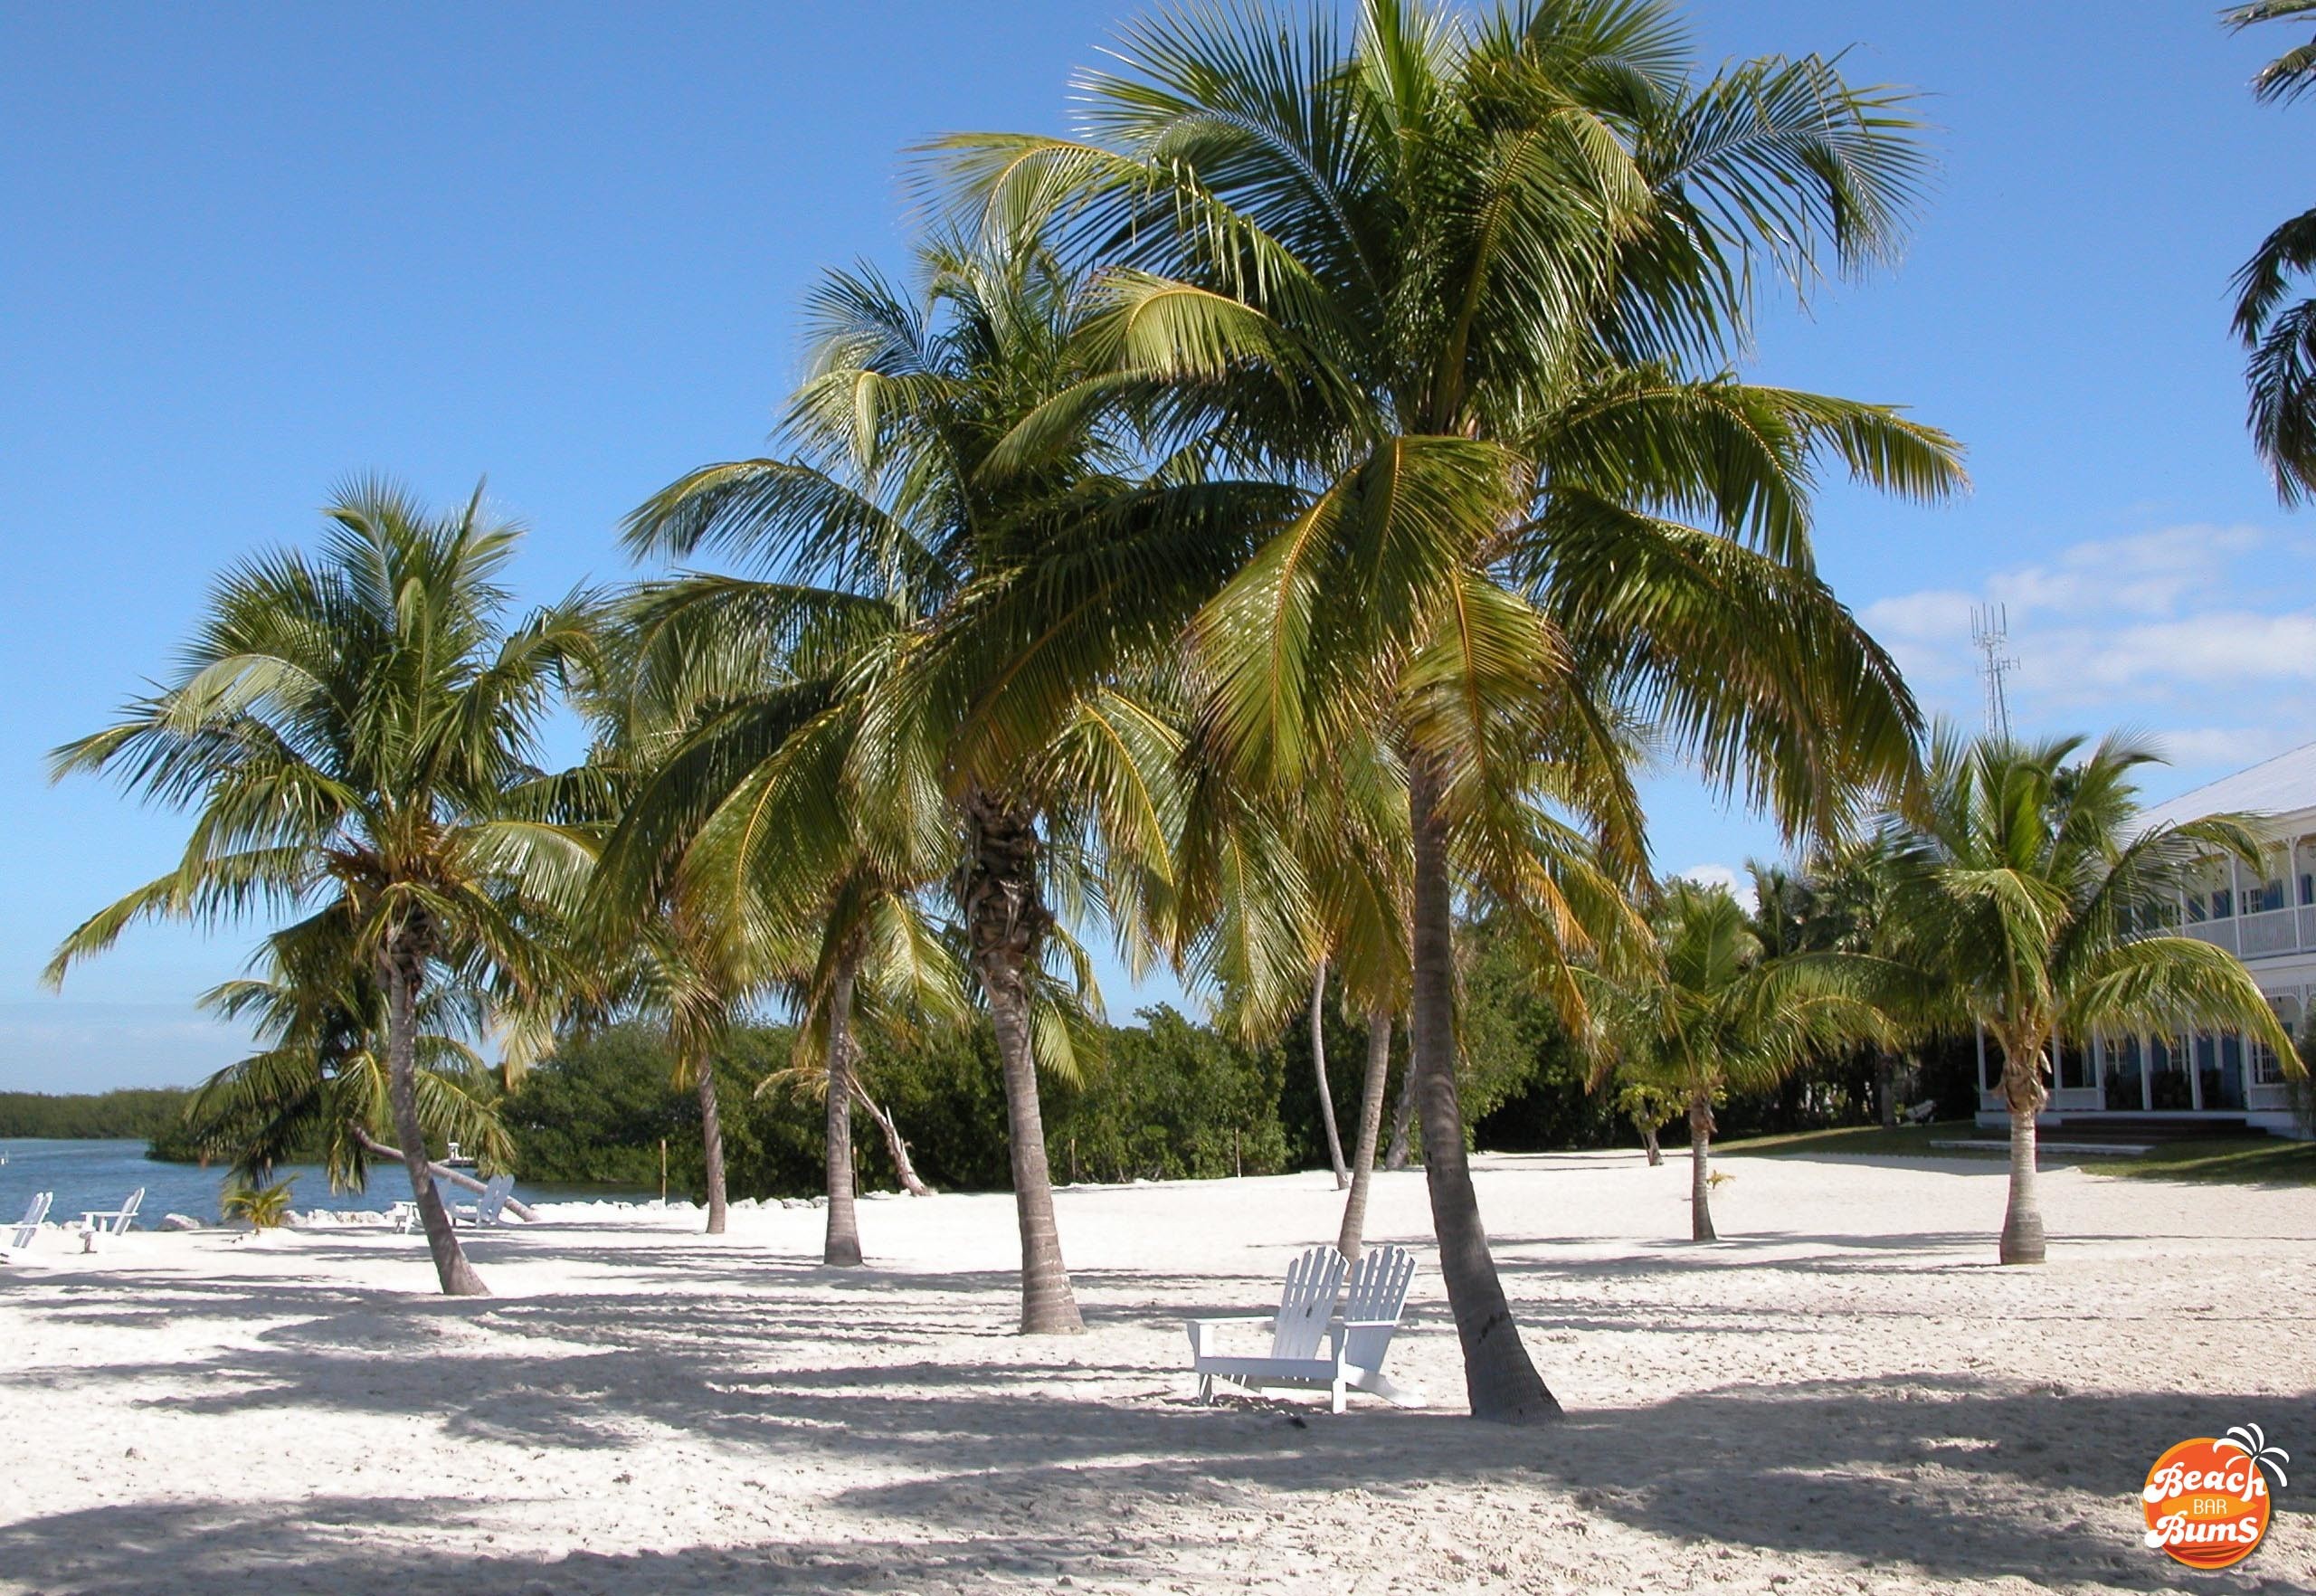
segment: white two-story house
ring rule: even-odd
[[[2316,992],[2316,742],[2150,808],[2147,822],[2176,823],[2226,812],[2250,814],[2265,845],[2258,870],[2232,859],[2214,861],[2162,910],[2163,929],[2203,938],[2240,956],[2288,1029],[2297,1035]],[[2063,1038],[2045,1124],[2122,1121],[2135,1116],[2247,1126],[2289,1135],[2307,1135],[2276,1057],[2240,1035],[2183,1029],[2175,1035]],[[1999,1058],[1980,1056],[1981,1125],[1998,1125],[2007,1118],[1998,1091]]]

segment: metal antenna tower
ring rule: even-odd
[[[2005,674],[2020,662],[2008,653],[2007,604],[1974,606],[1972,613],[1972,639],[1981,656],[1980,672],[1984,679],[1984,726],[1988,736],[2008,740],[2010,729],[2005,689]]]

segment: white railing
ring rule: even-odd
[[[2291,908],[2281,908],[2243,916],[2237,920],[2240,957],[2253,957],[2296,951],[2305,945],[2302,940],[2299,912]]]

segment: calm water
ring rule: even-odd
[[[139,1228],[151,1229],[166,1212],[180,1212],[212,1224],[219,1219],[219,1198],[228,1178],[225,1170],[151,1161],[144,1156],[145,1144],[140,1141],[0,1139],[0,1226],[13,1225],[37,1191],[54,1192],[51,1221],[72,1221],[84,1211],[117,1209],[138,1186],[147,1190],[139,1215]],[[296,1177],[292,1201],[298,1211],[379,1209],[409,1195],[407,1179],[399,1166],[373,1168],[367,1192],[332,1193],[326,1173],[318,1166],[283,1166],[275,1178]],[[562,1199],[641,1199],[657,1192],[524,1183],[516,1185],[517,1198],[532,1202]]]

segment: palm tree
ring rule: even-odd
[[[356,482],[334,497],[320,558],[284,550],[235,565],[223,577],[171,684],[128,704],[114,726],[56,750],[53,774],[112,771],[133,791],[196,813],[179,866],[90,917],[66,938],[46,972],[52,983],[141,919],[214,921],[268,911],[300,916],[299,926],[328,933],[367,964],[384,998],[384,1029],[391,1116],[443,1293],[485,1296],[429,1176],[418,1064],[421,1005],[436,982],[501,983],[514,998],[555,984],[553,943],[534,922],[574,905],[592,858],[583,836],[542,816],[554,784],[534,764],[536,732],[566,667],[587,659],[591,642],[579,602],[541,610],[510,631],[502,576],[520,532],[486,514],[479,490],[461,509],[439,517],[384,483]]]
[[[1641,822],[1618,727],[1636,708],[1668,746],[1798,827],[1838,819],[1856,790],[1907,773],[1918,721],[1894,668],[1814,575],[1808,511],[1817,460],[1829,453],[1869,483],[1931,498],[1960,484],[1951,442],[1886,408],[1740,383],[1727,374],[1761,261],[1807,286],[1824,247],[1846,268],[1888,253],[1922,166],[1898,94],[1851,88],[1819,58],[1743,62],[1700,82],[1668,10],[1647,0],[1537,0],[1470,17],[1423,0],[1371,0],[1346,50],[1324,5],[1292,20],[1250,10],[1163,13],[1128,31],[1118,71],[1087,81],[1084,138],[973,135],[944,141],[953,181],[995,232],[1047,224],[1109,270],[1104,337],[1122,372],[1174,384],[1165,417],[1234,468],[1270,475],[1296,491],[1194,629],[1214,689],[1213,746],[1245,770],[1291,790],[1361,726],[1387,727],[1405,768],[1413,850],[1411,1073],[1436,1226],[1475,1416],[1514,1422],[1558,1412],[1519,1339],[1478,1221],[1455,1078],[1452,914],[1459,888],[1517,915],[1557,997],[1577,1001],[1566,967],[1647,871]],[[1589,871],[1586,831],[1602,844],[1608,876]],[[1548,793],[1530,779],[1540,758],[1559,773]]]
[[[2316,266],[2316,210],[2309,210],[2276,226],[2235,275],[2234,330],[2248,351],[2249,424],[2255,448],[2272,472],[2279,498],[2286,505],[2297,504],[2316,486],[2316,298],[2291,299],[2294,283]],[[2316,84],[2316,41],[2290,50],[2267,64],[2253,80],[2254,93],[2264,103],[2291,103]],[[2234,32],[2264,22],[2316,22],[2316,0],[2255,0],[2224,10],[2222,24]]]
[[[259,1050],[212,1075],[188,1099],[184,1116],[190,1139],[204,1159],[222,1159],[248,1186],[265,1186],[279,1163],[317,1150],[334,1189],[364,1189],[371,1149],[394,1134],[384,1049],[385,997],[369,962],[354,956],[338,934],[346,923],[334,917],[269,937],[263,975],[225,983],[202,996],[200,1006],[224,1018],[251,1023],[261,1044]],[[422,1129],[430,1144],[456,1141],[493,1170],[508,1167],[514,1153],[480,1057],[460,1037],[479,1029],[481,1006],[472,993],[441,983],[423,992],[417,1007],[416,1090]]]
[[[2186,871],[2214,855],[2258,860],[2257,844],[2240,816],[2220,815],[2185,824],[2140,824],[2132,772],[2158,759],[2147,745],[2113,734],[2085,752],[2083,738],[2064,737],[2029,746],[1991,737],[1970,745],[1946,732],[1936,739],[1925,819],[1899,841],[1907,865],[1891,903],[1894,986],[1942,1004],[1954,1022],[1981,1027],[2002,1053],[2002,1088],[2010,1116],[2010,1187],[1999,1254],[2004,1264],[2043,1262],[2045,1232],[2035,1190],[2036,1116],[2047,1102],[2048,1053],[2058,1037],[2167,1031],[2185,1023],[2241,1030],[2270,1048],[2298,1073],[2292,1044],[2245,966],[2226,950],[2184,936],[2135,932]]]
[[[1827,974],[1826,965],[1807,957],[1777,957],[1727,889],[1679,879],[1670,883],[1656,918],[1662,963],[1655,979],[1601,982],[1588,1040],[1625,1080],[1637,1122],[1651,1110],[1644,1088],[1664,1092],[1687,1118],[1691,1146],[1693,1240],[1718,1240],[1710,1211],[1710,1139],[1715,1127],[1713,1109],[1732,1089],[1760,1090],[1774,1085],[1820,1050],[1880,1033],[1881,1014]]]
[[[865,849],[890,883],[923,880],[928,855],[944,855],[966,954],[997,1036],[1023,1259],[1023,1333],[1068,1333],[1082,1328],[1055,1225],[1037,1081],[1040,1059],[1060,1067],[1088,1033],[1047,997],[1091,980],[1064,919],[1075,904],[1103,905],[1119,928],[1145,924],[1143,907],[1165,894],[1180,728],[1148,702],[1165,685],[1152,659],[1247,547],[1235,489],[1183,473],[1151,478],[1082,351],[1081,330],[1101,308],[1087,283],[1031,245],[981,252],[937,243],[924,251],[924,291],[911,296],[868,271],[835,274],[812,299],[816,354],[784,423],[797,454],[706,467],[671,485],[630,518],[632,552],[681,557],[717,546],[782,580],[727,587],[783,611],[792,625],[874,634],[849,666],[781,708],[737,707],[688,742],[671,763],[665,807],[695,815],[726,875],[799,903],[837,883]],[[1130,585],[1132,605],[1104,601]]]

